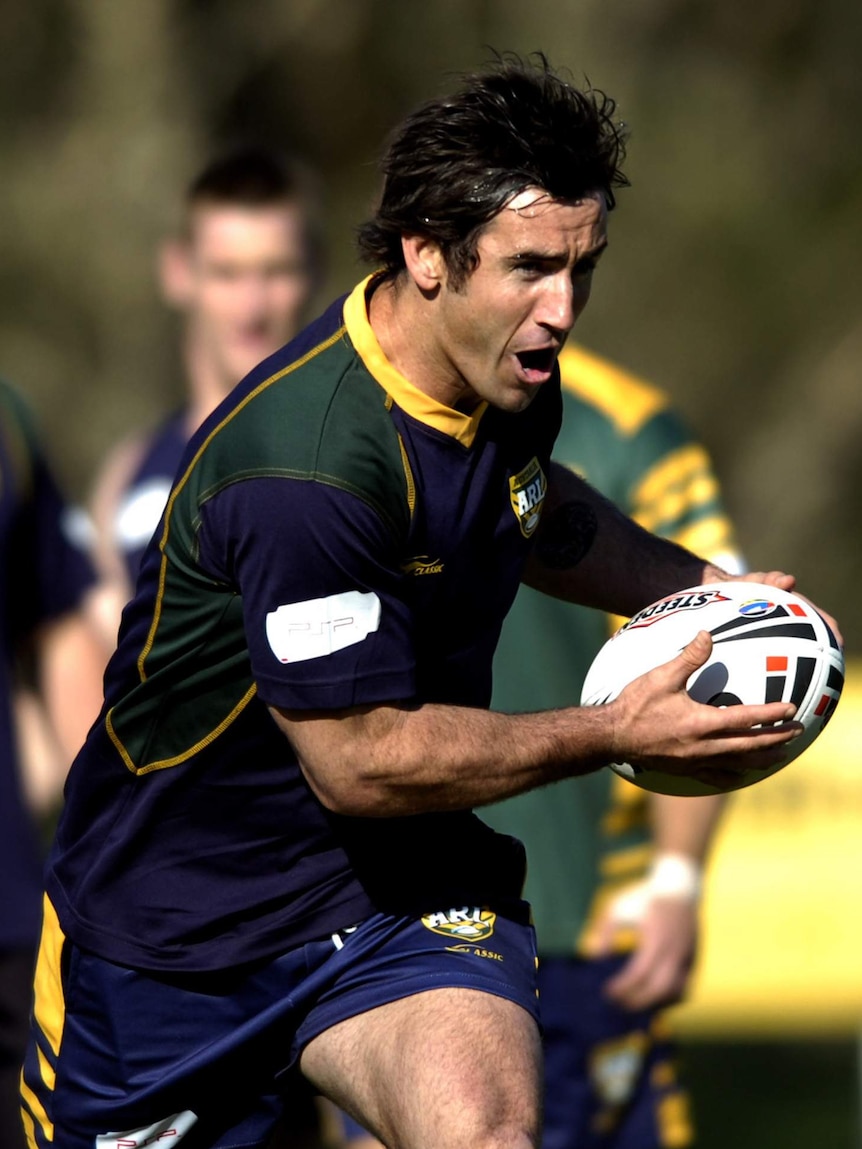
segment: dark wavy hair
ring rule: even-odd
[[[614,189],[629,185],[621,167],[625,153],[625,126],[614,120],[616,101],[589,85],[582,90],[552,69],[544,55],[538,52],[525,60],[511,54],[501,55],[484,71],[462,76],[460,88],[452,95],[428,101],[407,117],[392,133],[382,163],[384,182],[375,216],[359,228],[357,237],[361,256],[394,277],[405,267],[401,243],[403,235],[425,235],[439,244],[456,288],[477,265],[477,241],[484,226],[517,194],[529,187],[540,187],[556,199],[572,201],[599,190],[605,194],[609,210],[615,205]]]

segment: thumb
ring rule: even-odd
[[[689,676],[709,659],[713,648],[713,641],[709,632],[701,629],[669,665],[675,669],[679,670],[682,685],[686,682]]]

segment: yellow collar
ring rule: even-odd
[[[357,285],[345,301],[344,318],[348,335],[368,371],[397,405],[413,418],[450,436],[468,448],[474,441],[482,415],[487,407],[487,402],[481,402],[471,414],[462,413],[435,400],[408,381],[386,358],[373,331],[368,318],[366,293],[373,274]]]

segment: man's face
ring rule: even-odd
[[[193,209],[188,242],[178,245],[173,254],[173,270],[165,278],[168,298],[186,313],[192,362],[201,363],[217,376],[227,390],[258,363],[283,345],[300,328],[313,284],[312,270],[309,266],[300,206],[286,202],[258,207],[226,205],[201,205]]]
[[[451,286],[448,273],[444,274],[434,335],[444,361],[452,368],[448,394],[436,394],[445,404],[467,410],[481,400],[508,411],[524,410],[552,374],[558,353],[589,298],[593,270],[606,242],[606,201],[599,192],[575,202],[556,201],[539,189],[529,189],[513,199],[485,228],[478,241],[478,266],[458,288]]]

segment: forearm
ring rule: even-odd
[[[67,768],[83,743],[90,726],[98,715],[102,700],[102,675],[111,650],[103,641],[86,609],[82,608],[45,626],[37,637],[39,665],[39,685],[45,708]]]
[[[650,807],[653,836],[656,853],[685,855],[700,865],[705,862],[718,823],[727,801],[727,796],[722,794],[703,797],[678,797],[656,794],[650,794]]]
[[[794,708],[782,702],[715,708],[693,701],[684,688],[689,676],[705,661],[711,649],[709,636],[701,631],[675,658],[632,681],[613,701],[599,707],[569,708],[535,714],[509,715],[464,707],[428,703],[412,707],[393,704],[334,711],[270,711],[292,745],[309,784],[326,807],[344,815],[372,817],[465,809],[501,800],[562,778],[587,773],[608,762],[625,761],[641,767],[711,779],[742,768],[770,768],[784,754],[783,746],[800,731],[790,720]]]
[[[678,545],[648,533],[569,469],[554,464],[542,521],[523,581],[546,594],[627,617],[659,598],[681,588],[726,577],[725,573]]]
[[[273,709],[273,716],[292,743],[309,783],[323,804],[338,813],[370,817],[465,809],[498,801],[568,776],[590,773],[612,759],[615,712],[609,707],[550,711],[532,714],[513,715],[462,707],[428,704],[412,709],[391,706],[334,714],[287,714]]]

